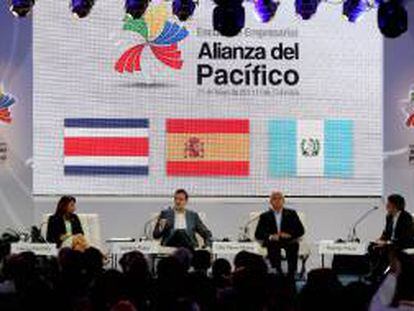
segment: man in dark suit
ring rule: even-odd
[[[386,208],[387,212],[385,228],[379,240],[377,240],[377,245],[383,245],[388,243],[392,243],[397,247],[402,249],[412,247],[414,246],[414,232],[413,217],[410,213],[405,210],[405,199],[401,196],[397,194],[393,194],[388,197]]]
[[[177,189],[174,195],[174,207],[162,211],[159,216],[153,232],[153,237],[157,239],[161,238],[161,244],[165,246],[180,247],[186,247],[190,249],[194,249],[199,246],[196,237],[197,232],[204,240],[204,246],[211,247],[211,233],[201,220],[198,213],[185,209],[188,201],[188,193],[183,189]]]
[[[414,247],[414,224],[412,215],[405,210],[405,198],[398,194],[392,194],[387,198],[386,211],[387,211],[385,227],[381,236],[378,240],[371,244],[369,248],[369,252],[373,267],[372,276],[374,279],[382,274],[389,264],[388,257],[390,250],[396,249],[399,250],[407,248]]]
[[[268,257],[272,266],[280,273],[282,273],[281,264],[281,249],[285,249],[288,266],[288,276],[293,278],[297,270],[297,266],[299,245],[299,238],[303,236],[305,232],[304,228],[296,212],[291,209],[284,208],[285,199],[283,193],[278,191],[279,192],[273,192],[270,196],[270,209],[262,214],[259,219],[255,234],[256,239],[262,242],[263,246],[267,247],[268,253]]]

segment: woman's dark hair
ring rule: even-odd
[[[388,202],[389,202],[395,206],[399,211],[403,211],[405,208],[405,198],[398,194],[390,194],[392,195],[388,196]]]
[[[62,196],[59,201],[56,208],[55,215],[60,216],[62,216],[66,214],[69,203],[74,202],[72,203],[76,203],[76,198],[72,196]]]
[[[184,189],[177,189],[174,194],[174,196],[178,195],[179,194],[183,194],[185,197],[186,201],[188,201],[189,196],[186,190]]]

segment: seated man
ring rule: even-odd
[[[304,235],[304,228],[296,212],[291,209],[284,208],[284,204],[285,200],[282,192],[272,192],[270,199],[270,209],[261,215],[256,230],[255,235],[256,239],[262,242],[263,246],[267,247],[268,253],[268,257],[273,268],[274,268],[280,273],[282,273],[281,264],[281,250],[285,248],[288,266],[288,276],[292,278],[294,277],[297,270],[299,243],[298,239]]]
[[[405,210],[405,200],[400,194],[393,194],[388,197],[386,207],[387,214],[386,219],[386,225],[380,238],[369,247],[369,252],[373,266],[373,277],[381,275],[389,264],[388,255],[390,249],[401,249],[414,247],[414,227],[412,215]]]
[[[185,208],[188,201],[188,193],[183,189],[177,189],[174,195],[174,207],[162,211],[159,216],[152,236],[156,239],[161,238],[161,244],[165,246],[178,247],[185,247],[191,249],[198,247],[198,243],[196,237],[197,232],[204,240],[205,246],[211,246],[211,233],[201,220],[197,212],[187,210]]]

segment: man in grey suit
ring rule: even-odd
[[[161,238],[161,244],[165,246],[180,247],[185,247],[193,250],[199,246],[196,237],[197,232],[204,240],[204,246],[208,247],[211,246],[211,233],[208,228],[204,225],[197,212],[185,209],[188,201],[188,193],[183,189],[179,189],[175,191],[174,198],[174,207],[162,211],[159,216],[153,232],[153,236],[156,240]]]

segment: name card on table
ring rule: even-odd
[[[35,255],[44,256],[57,256],[58,254],[58,249],[56,248],[56,244],[44,243],[33,243],[20,242],[16,243],[12,243],[11,246],[11,253],[14,254],[18,254],[24,252],[31,252],[35,254]]]
[[[328,255],[365,255],[367,252],[367,243],[349,242],[336,242],[331,240],[327,241],[319,241],[319,254]]]
[[[212,249],[213,254],[218,255],[234,255],[242,251],[245,251],[258,254],[263,255],[264,250],[263,248],[259,243],[255,242],[213,242]]]
[[[157,253],[158,251],[158,244],[151,241],[145,241],[141,242],[128,242],[112,243],[111,248],[111,253],[119,254],[123,254],[134,251],[139,251],[143,253],[144,254],[150,254]]]

